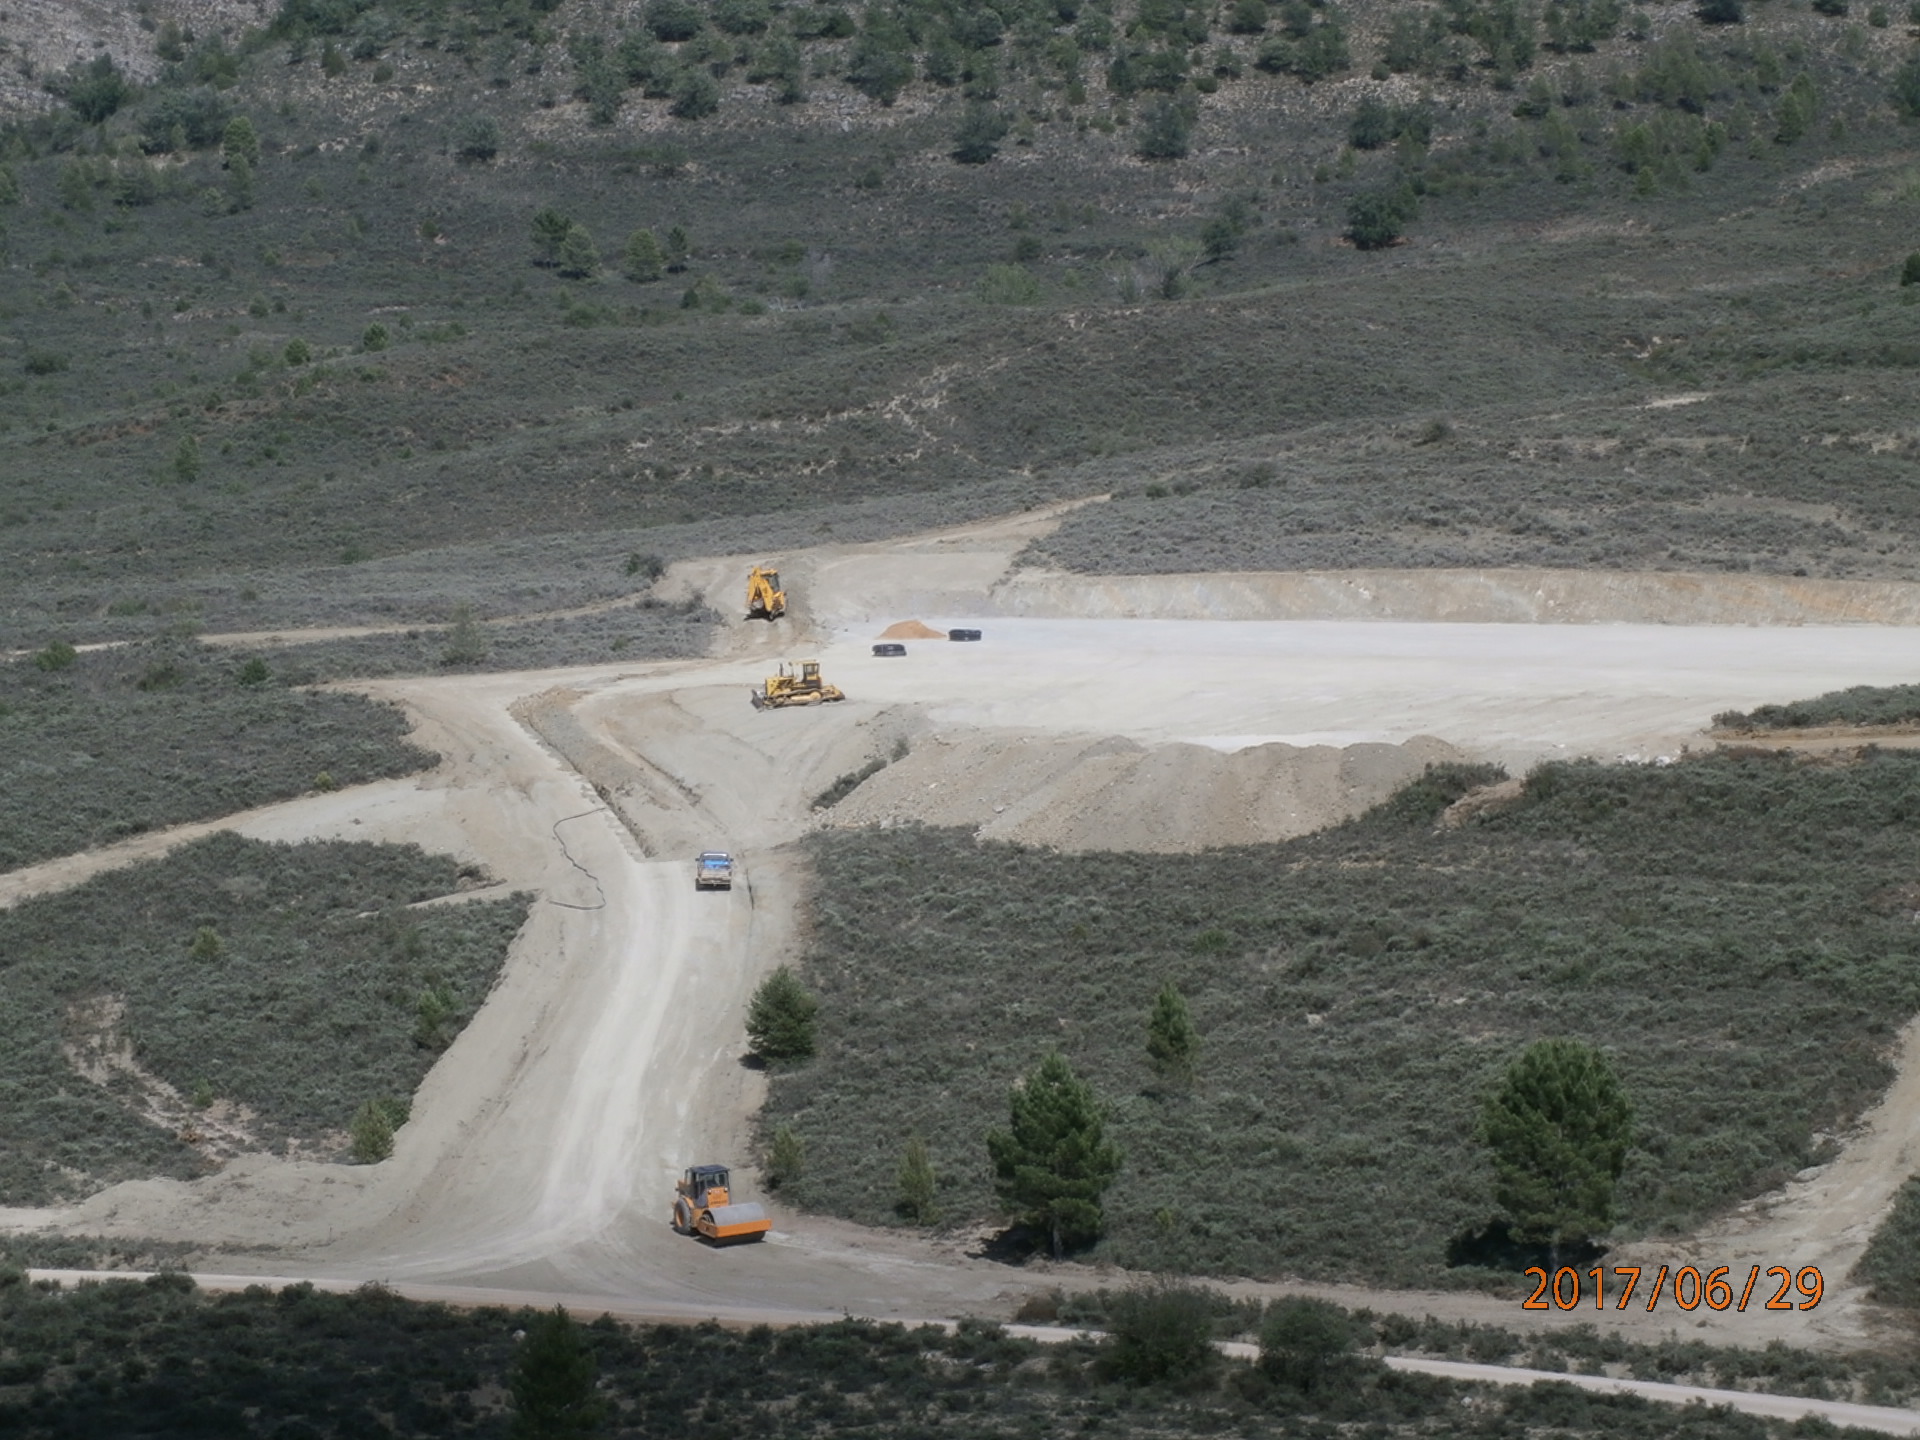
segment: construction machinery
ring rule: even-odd
[[[733,880],[733,863],[729,853],[722,851],[702,851],[696,859],[695,885],[697,889],[731,889]]]
[[[699,1165],[688,1168],[676,1187],[672,1224],[677,1233],[702,1236],[716,1243],[761,1240],[771,1228],[771,1221],[759,1204],[734,1202],[730,1195],[728,1168],[718,1165]]]
[[[756,566],[749,570],[746,619],[775,620],[786,613],[786,596],[780,585],[780,578],[777,571],[769,567]]]
[[[819,661],[807,660],[794,665],[782,661],[776,675],[768,677],[764,684],[752,692],[752,701],[756,708],[776,708],[845,700],[845,695],[839,688],[821,680]]]

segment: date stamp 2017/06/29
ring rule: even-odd
[[[1589,1299],[1594,1308],[1605,1310],[1611,1298],[1615,1310],[1626,1310],[1640,1293],[1645,1312],[1653,1312],[1666,1295],[1679,1310],[1694,1311],[1703,1305],[1714,1311],[1761,1309],[1775,1311],[1810,1311],[1821,1302],[1824,1280],[1818,1267],[1807,1266],[1795,1271],[1783,1266],[1753,1266],[1743,1275],[1736,1275],[1726,1265],[1704,1271],[1692,1264],[1671,1269],[1663,1264],[1654,1276],[1637,1266],[1595,1267],[1583,1272],[1565,1266],[1553,1271],[1535,1265],[1524,1273],[1537,1282],[1530,1296],[1522,1302],[1522,1309],[1573,1311]]]

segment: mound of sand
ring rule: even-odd
[[[886,640],[929,639],[946,640],[946,632],[931,627],[918,620],[895,622],[880,633],[879,639]]]
[[[1121,738],[1064,737],[1030,732],[972,731],[920,739],[909,755],[870,778],[830,812],[829,824],[847,826],[915,822],[972,827],[979,836],[1066,850],[1185,852],[1217,846],[1278,841],[1324,828],[1364,811],[1416,776],[1429,764],[1465,758],[1453,745],[1422,735],[1400,745],[1373,743],[1344,747],[1265,744],[1228,753],[1182,742],[1148,747]]]

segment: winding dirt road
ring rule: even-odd
[[[1588,623],[1491,623],[1539,588],[1533,579],[1482,577],[1483,611],[1462,610],[1459,576],[1434,582],[1452,619],[1221,619],[1209,576],[1102,582],[1082,617],[1083,582],[1013,570],[1013,556],[1056,517],[1040,513],[909,541],[783,556],[796,613],[777,625],[731,625],[711,659],[548,672],[386,680],[354,687],[403,705],[443,764],[428,775],[291,801],[0,876],[0,904],[65,886],[220,827],[263,839],[401,839],[459,856],[539,898],[489,1000],[423,1084],[391,1161],[368,1168],[244,1156],[205,1180],[124,1183],[60,1211],[0,1211],[0,1231],[48,1230],[237,1247],[228,1269],[583,1304],[649,1316],[795,1320],[852,1313],[885,1318],[1007,1313],[1032,1290],[1114,1281],[1112,1274],[1044,1264],[1018,1270],[970,1253],[966,1238],[934,1242],[781,1212],[769,1245],[716,1252],[673,1235],[664,1221],[672,1180],[686,1163],[719,1159],[744,1167],[761,1080],[742,1064],[741,1012],[757,980],[794,949],[802,886],[786,843],[821,821],[809,799],[869,759],[952,752],[948,768],[910,770],[930,806],[979,783],[961,740],[1123,742],[1160,758],[1169,796],[1212,757],[1260,748],[1444,743],[1519,770],[1548,755],[1654,759],[1709,744],[1702,727],[1713,713],[1848,685],[1911,680],[1920,628],[1814,623],[1841,602],[1799,587],[1766,613],[1775,625],[1609,623],[1607,576],[1559,584],[1555,614]],[[1686,1316],[1686,1335],[1726,1343],[1860,1344],[1882,1323],[1842,1278],[1898,1183],[1920,1164],[1920,1046],[1911,1030],[1900,1083],[1834,1165],[1698,1243],[1828,1266],[1828,1299],[1810,1316]],[[841,705],[758,713],[746,696],[774,659],[814,652],[853,698]],[[1354,1305],[1521,1325],[1509,1301],[1301,1286]],[[697,592],[732,614],[748,556],[678,566],[661,584],[666,599]],[[981,645],[927,642],[890,661],[868,653],[880,627],[909,617],[986,629]],[[743,878],[732,894],[694,891],[689,856],[707,845],[734,850]],[[1356,780],[1320,790],[1294,832],[1352,812],[1373,797]],[[1679,618],[1723,615],[1733,600],[1696,576],[1669,589]],[[1099,767],[1055,776],[1060,805],[1097,802]],[[1640,615],[1661,577],[1613,577]],[[1540,1323],[1602,1319],[1641,1339],[1657,1338],[1654,1322],[1576,1315]],[[1148,818],[1163,831],[1179,821],[1171,807]],[[1250,1295],[1296,1287],[1236,1284]],[[1906,595],[1888,613],[1920,615]]]

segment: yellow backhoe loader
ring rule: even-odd
[[[681,1234],[702,1236],[714,1242],[762,1240],[771,1227],[771,1221],[759,1204],[736,1203],[730,1197],[728,1168],[717,1165],[700,1165],[689,1168],[677,1185],[672,1220],[673,1228]]]
[[[786,596],[780,585],[780,578],[777,570],[756,565],[750,571],[748,582],[746,619],[778,619],[786,613]]]
[[[756,708],[771,708],[839,701],[847,698],[839,688],[821,680],[819,661],[807,660],[795,666],[782,662],[776,675],[768,677],[764,684],[752,692],[752,702]]]

